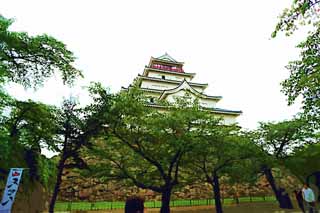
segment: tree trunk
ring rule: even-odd
[[[17,126],[19,122],[19,120],[17,120],[14,124],[10,132],[10,134],[9,138],[10,138],[12,144],[15,145],[17,144],[19,138],[18,137],[18,131],[19,133]]]
[[[57,175],[56,182],[53,193],[50,203],[49,208],[49,213],[54,213],[54,208],[55,204],[60,188],[60,187],[62,180],[62,176],[65,162],[65,158],[64,155],[63,155],[60,160],[58,166],[58,170]]]
[[[39,181],[40,177],[38,169],[38,161],[40,154],[32,149],[25,149],[25,160],[27,164],[29,169],[29,173],[31,180],[35,180]]]
[[[216,213],[223,213],[222,205],[221,200],[220,187],[219,182],[219,178],[216,172],[214,172],[213,179],[213,190],[215,202]]]
[[[279,192],[274,179],[271,169],[266,166],[263,169],[264,175],[265,173],[266,178],[270,185],[275,195],[278,202],[279,202],[280,198],[279,196]]]
[[[271,170],[269,167],[265,166],[263,168],[264,175],[265,173],[266,178],[270,185],[274,193],[279,204],[279,207],[285,209],[293,209],[292,203],[290,197],[289,198],[288,194],[283,194],[285,191],[285,189],[277,187]]]
[[[170,187],[168,188],[166,188],[162,193],[161,208],[160,213],[170,213],[170,200],[172,188]]]
[[[236,203],[236,204],[240,204],[239,198],[236,194],[234,197],[234,199]]]

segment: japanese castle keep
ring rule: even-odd
[[[169,103],[175,101],[176,97],[182,97],[187,93],[193,98],[198,98],[200,104],[204,109],[209,110],[215,115],[221,116],[226,124],[231,124],[236,122],[236,118],[243,112],[239,111],[218,108],[217,103],[223,98],[220,96],[212,96],[204,93],[209,84],[201,83],[197,83],[192,81],[195,76],[195,73],[184,72],[184,63],[175,60],[167,54],[156,58],[151,57],[149,64],[144,69],[142,74],[137,76],[135,82],[147,97],[149,101],[148,106],[153,107],[158,110],[167,111],[166,107],[161,105],[158,100],[167,100]],[[69,170],[63,177],[63,182],[61,188],[60,198],[63,200],[70,200],[70,198],[78,200],[99,200],[103,201],[120,200],[125,200],[128,196],[140,194],[147,200],[161,200],[161,195],[150,190],[138,189],[135,187],[126,187],[120,182],[116,180],[107,182],[103,181],[101,182],[99,178],[86,179],[81,177],[77,170]],[[174,199],[206,199],[212,195],[212,190],[205,184],[201,183],[193,185],[189,185],[183,188],[179,191],[173,192]],[[223,190],[224,196],[233,196],[229,187]],[[249,190],[245,186],[240,189],[246,192]],[[259,193],[267,193],[264,191],[259,191]],[[129,90],[123,87],[122,90]]]
[[[236,123],[236,118],[243,112],[239,111],[231,110],[219,108],[215,105],[223,98],[220,96],[213,96],[205,94],[205,90],[209,85],[205,83],[198,83],[192,82],[192,80],[196,74],[184,72],[183,66],[184,62],[178,62],[167,53],[157,58],[151,57],[149,64],[145,68],[142,74],[137,77],[138,84],[141,89],[149,98],[149,106],[158,108],[160,110],[164,107],[158,104],[157,105],[158,100],[167,100],[169,103],[174,101],[176,97],[184,96],[187,91],[194,98],[198,98],[200,104],[203,108],[212,111],[216,116],[221,116],[226,124]],[[123,91],[129,89],[122,87]]]

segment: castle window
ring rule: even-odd
[[[152,96],[150,99],[150,103],[154,103],[154,98]]]
[[[162,79],[165,79],[165,77],[166,76],[162,75]]]

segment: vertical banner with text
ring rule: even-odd
[[[10,213],[14,200],[17,190],[18,192],[18,187],[22,176],[23,168],[11,168],[8,176],[7,181],[2,200],[0,204],[0,213]]]

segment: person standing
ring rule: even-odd
[[[140,197],[136,196],[132,196],[127,199],[125,205],[125,213],[144,213],[144,199],[143,199]]]
[[[307,183],[305,183],[302,190],[302,195],[304,200],[306,204],[306,210],[310,213],[315,213],[315,196],[313,191],[309,186]]]

